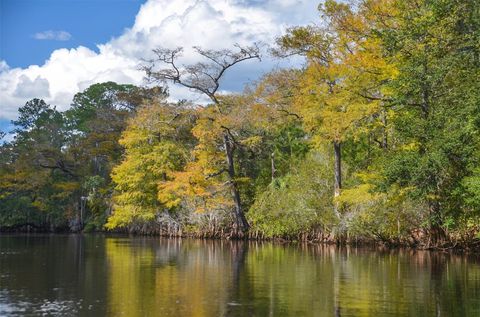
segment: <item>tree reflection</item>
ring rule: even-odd
[[[108,263],[108,315],[113,316],[262,316],[369,316],[432,315],[464,316],[478,311],[478,303],[480,272],[479,265],[439,253],[383,250],[377,251],[336,246],[278,245],[269,243],[238,241],[183,240],[142,238],[138,239],[107,239],[106,252]]]

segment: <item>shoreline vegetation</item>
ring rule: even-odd
[[[332,234],[327,234],[319,230],[313,230],[309,232],[300,232],[295,235],[283,236],[267,236],[259,231],[243,233],[233,229],[233,225],[219,228],[218,231],[212,231],[213,226],[206,230],[200,231],[188,231],[182,230],[178,224],[172,225],[156,225],[150,223],[139,226],[131,226],[128,228],[121,228],[113,230],[89,231],[72,231],[70,227],[58,228],[52,228],[42,227],[35,224],[20,224],[10,227],[0,227],[0,233],[15,234],[72,234],[76,233],[87,234],[123,234],[138,236],[155,236],[163,238],[170,238],[220,240],[247,241],[286,243],[318,244],[359,247],[372,247],[403,248],[415,250],[427,250],[445,252],[456,252],[478,254],[480,253],[480,242],[475,240],[469,241],[443,241],[432,246],[428,232],[423,233],[417,232],[416,236],[412,235],[410,238],[402,240],[385,240],[378,238],[356,236],[350,237],[347,235],[339,237]]]
[[[387,241],[376,239],[361,237],[335,237],[330,234],[326,234],[314,231],[300,233],[296,236],[276,237],[269,237],[265,236],[260,232],[249,232],[246,234],[240,234],[237,232],[222,230],[218,232],[185,232],[181,230],[174,231],[170,228],[157,227],[149,230],[142,228],[138,231],[131,228],[125,229],[94,231],[82,231],[74,232],[67,228],[57,228],[53,231],[33,224],[24,224],[11,227],[6,227],[0,228],[0,234],[104,234],[136,236],[146,236],[170,239],[188,239],[211,240],[239,241],[252,242],[270,242],[284,244],[329,245],[334,245],[340,247],[367,247],[426,251],[447,252],[476,255],[480,254],[480,242],[476,241],[446,241],[442,244],[428,245],[428,240],[423,240],[413,237],[407,240],[401,241]]]
[[[104,231],[209,238],[379,244],[441,250],[459,249],[475,252],[480,250],[480,6],[479,0],[370,0],[351,2],[326,0],[319,8],[318,24],[290,28],[275,43],[240,45],[218,50],[195,47],[190,50],[201,62],[184,65],[181,48],[158,48],[141,64],[150,85],[143,87],[109,82],[95,84],[76,94],[69,109],[61,112],[41,99],[32,99],[20,108],[17,120],[13,121],[13,140],[0,144],[0,231],[91,232]],[[239,93],[225,93],[222,86],[224,75],[235,71],[236,64],[257,63],[267,54],[277,58],[302,57],[305,63],[298,69],[277,69],[250,83]],[[200,104],[186,100],[170,102],[167,83],[201,94],[207,102]]]

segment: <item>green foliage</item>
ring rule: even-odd
[[[94,85],[75,96],[73,108],[63,113],[39,99],[33,99],[20,108],[18,119],[13,121],[15,137],[13,141],[0,146],[1,159],[0,164],[1,201],[0,226],[15,227],[30,224],[44,230],[68,228],[79,231],[84,223],[93,224],[96,229],[102,228],[109,208],[109,198],[111,194],[110,171],[120,156],[122,151],[118,139],[127,119],[135,109],[139,91],[146,92],[130,85],[119,85],[112,82]]]
[[[300,234],[309,232],[313,229],[320,229],[325,232],[330,232],[337,221],[333,211],[333,176],[329,166],[330,160],[318,152],[312,152],[294,169],[288,174],[272,182],[266,190],[259,193],[254,203],[247,214],[253,230],[258,231],[267,237],[296,237]]]

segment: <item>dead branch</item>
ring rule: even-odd
[[[260,49],[257,44],[250,46],[242,47],[236,43],[235,50],[228,49],[218,50],[209,50],[194,46],[194,50],[201,56],[208,60],[208,62],[200,62],[190,65],[178,65],[178,59],[183,52],[183,48],[169,49],[160,48],[153,51],[156,55],[155,59],[149,61],[141,68],[146,72],[147,78],[150,82],[171,82],[178,84],[187,88],[204,94],[210,98],[212,102],[218,105],[219,101],[216,95],[220,86],[220,80],[228,69],[241,62],[251,59],[261,59],[260,54]],[[167,67],[158,69],[156,67],[158,63]]]

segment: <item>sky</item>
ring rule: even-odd
[[[234,44],[249,45],[255,42],[270,44],[290,26],[318,23],[317,0],[0,0],[0,130],[7,130],[11,128],[10,120],[16,119],[18,109],[27,101],[38,96],[61,110],[67,110],[74,94],[85,89],[92,84],[107,81],[145,85],[144,75],[139,69],[142,59],[152,58],[152,49],[160,47],[173,48],[181,46],[185,48],[181,62],[187,64],[200,61],[191,48],[195,46],[210,49],[230,48]],[[296,61],[278,61],[266,55],[261,62],[251,61],[235,67],[223,80],[221,89],[225,91],[238,91],[248,82],[254,80],[271,69],[286,66]],[[201,98],[179,87],[169,87],[172,99]]]

